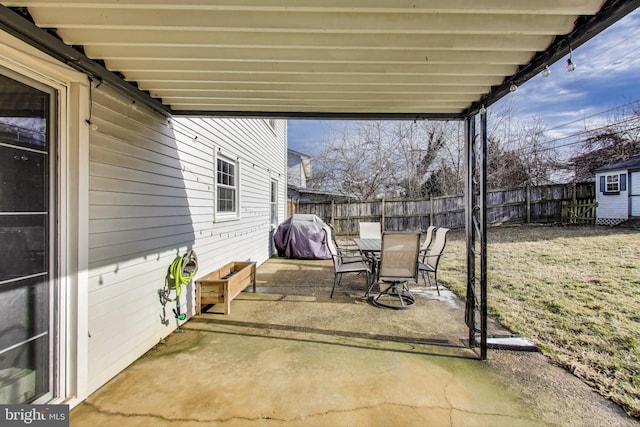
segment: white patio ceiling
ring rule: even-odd
[[[88,58],[103,61],[105,67],[149,94],[175,113],[303,116],[352,115],[460,117],[485,103],[490,104],[506,93],[512,82],[519,84],[565,54],[570,46],[576,47],[636,6],[638,2],[605,1],[617,10],[609,20],[588,18],[605,9],[602,0],[300,0],[91,0],[69,1],[40,0],[2,1],[3,6],[25,8],[37,26],[52,31],[68,45],[78,46]]]

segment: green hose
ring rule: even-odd
[[[189,250],[185,255],[176,258],[169,267],[166,278],[166,282],[170,289],[175,289],[176,297],[178,297],[182,295],[184,285],[189,284],[196,274],[198,269],[197,257],[195,251]]]

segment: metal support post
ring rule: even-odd
[[[487,144],[486,113],[480,113],[480,119],[481,131],[480,135],[476,135],[476,117],[468,117],[465,121],[465,149],[467,170],[465,192],[465,221],[467,257],[467,286],[465,312],[465,319],[469,332],[469,347],[474,348],[480,347],[480,358],[485,361],[487,357],[487,260],[486,233],[487,227],[486,204],[486,169],[487,163],[486,150]],[[476,263],[479,257],[479,265]],[[477,247],[479,243],[479,252]]]

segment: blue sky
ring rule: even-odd
[[[545,78],[540,75],[535,77],[491,107],[495,109],[503,108],[506,103],[510,103],[515,121],[527,122],[539,117],[548,130],[545,136],[552,139],[562,138],[584,129],[585,121],[602,121],[612,115],[606,111],[620,105],[640,100],[640,8],[583,45],[574,50],[573,59],[577,67],[572,73],[565,72],[566,57],[550,66],[551,74]],[[339,121],[299,120],[290,120],[288,128],[289,148],[306,153],[313,154],[315,147],[323,144],[328,133],[344,125]]]

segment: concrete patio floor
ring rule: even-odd
[[[71,426],[443,426],[640,426],[639,421],[629,417],[616,405],[599,396],[577,378],[551,363],[541,353],[489,350],[488,361],[479,361],[475,353],[465,347],[464,303],[445,289],[439,297],[434,289],[412,285],[417,302],[410,310],[391,310],[374,307],[363,299],[364,277],[345,276],[333,299],[329,298],[333,277],[330,261],[291,260],[274,257],[257,269],[258,292],[246,291],[233,300],[229,317],[222,314],[222,307],[214,306],[206,313],[192,319],[71,411]],[[490,334],[509,333],[492,323]]]

